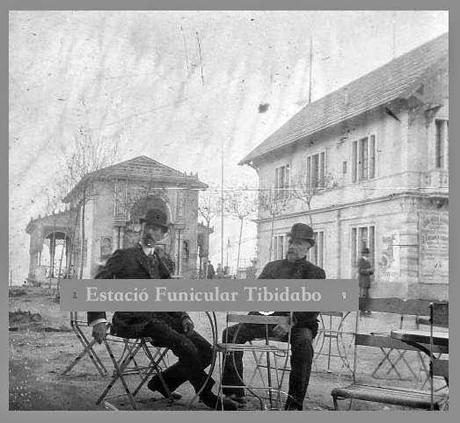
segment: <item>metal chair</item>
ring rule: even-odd
[[[378,374],[381,369],[383,370],[384,365],[387,364],[389,366],[384,377],[387,378],[391,372],[395,373],[399,380],[406,380],[401,374],[397,367],[399,362],[404,363],[406,368],[411,374],[413,378],[417,379],[418,375],[417,374],[412,367],[406,356],[407,350],[403,350],[391,347],[391,345],[387,347],[379,346],[382,353],[383,357],[377,365],[371,374],[371,376],[377,379],[379,378]],[[402,312],[399,317],[399,329],[403,329],[404,323],[404,315]],[[375,331],[370,334],[381,335],[386,334],[386,332],[375,332]],[[420,358],[421,353],[418,353]]]
[[[135,397],[150,377],[156,372],[162,382],[170,401],[173,401],[173,397],[164,381],[161,372],[163,363],[166,368],[169,364],[166,362],[168,349],[154,346],[151,343],[151,339],[146,337],[134,338],[124,338],[116,336],[110,334],[111,325],[108,325],[108,333],[106,338],[103,342],[112,361],[114,369],[111,380],[96,401],[97,406],[102,403],[106,409],[117,410],[116,406],[108,401],[108,394],[119,379],[124,389],[124,393],[117,395],[111,395],[110,398],[119,397],[127,395],[130,404],[133,409],[137,409]],[[138,376],[140,380],[134,387],[134,389],[130,389],[127,376],[134,375]],[[117,348],[122,350],[119,358],[116,358],[116,352],[113,350]]]
[[[438,327],[448,328],[448,302],[442,303],[434,303],[430,304],[430,382],[431,404],[431,410],[435,410],[435,399],[434,376],[440,376],[444,378],[448,387],[449,373],[449,360],[435,355],[434,330]],[[442,354],[448,354],[449,350],[447,344],[442,351]],[[444,409],[448,408],[448,394],[443,405]]]
[[[62,375],[65,375],[76,366],[81,359],[88,355],[100,375],[103,376],[107,374],[107,370],[99,357],[93,348],[96,342],[93,337],[90,341],[83,331],[82,327],[88,328],[87,320],[79,318],[78,312],[70,312],[70,324],[73,331],[83,347],[83,349],[80,353],[66,368],[62,373]]]
[[[339,359],[340,366],[339,373],[341,375],[344,368],[352,373],[352,365],[349,358],[351,355],[354,342],[354,332],[345,329],[347,319],[350,315],[350,312],[339,312],[332,311],[328,312],[321,312],[319,315],[319,327],[318,334],[314,341],[314,348],[315,352],[313,360],[315,367],[315,371],[321,371],[319,365],[320,357],[327,357],[327,365],[326,372],[331,373],[332,358]]]
[[[293,312],[288,316],[256,315],[248,315],[227,313],[226,324],[228,330],[228,323],[265,325],[265,334],[262,345],[258,340],[243,344],[235,343],[238,331],[235,335],[233,340],[216,344],[216,350],[219,354],[219,368],[220,376],[219,395],[224,387],[242,387],[234,385],[222,385],[223,370],[225,366],[226,360],[236,360],[232,353],[247,351],[251,353],[254,360],[255,366],[248,382],[244,382],[241,374],[237,375],[246,390],[259,401],[260,409],[282,409],[283,396],[287,399],[288,393],[282,389],[286,373],[290,371],[288,365],[290,355],[291,333],[293,322]],[[283,342],[283,346],[273,344],[281,341],[269,336],[269,325],[277,325],[282,324],[288,326],[287,342]],[[255,379],[258,374],[262,386],[255,385]],[[256,391],[262,391],[261,395]]]

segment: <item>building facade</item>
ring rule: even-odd
[[[340,89],[308,105],[239,162],[254,167],[258,173],[261,193],[271,192],[269,207],[260,207],[258,223],[258,263],[284,257],[286,249],[286,233],[293,224],[299,221],[313,225],[317,241],[310,253],[310,260],[325,268],[328,278],[356,278],[356,263],[362,247],[369,247],[375,268],[375,277],[369,294],[374,297],[393,296],[404,298],[446,299],[448,295],[448,77],[448,38],[446,34],[396,59]]]
[[[42,260],[43,241],[54,232],[59,233],[58,239],[63,237],[67,240],[66,255],[66,267],[72,269],[72,276],[91,278],[115,249],[132,246],[138,241],[141,228],[139,220],[149,209],[158,208],[165,212],[171,225],[170,233],[163,243],[164,250],[174,259],[176,276],[196,277],[201,258],[198,251],[207,252],[209,231],[198,223],[198,205],[199,191],[207,188],[207,185],[199,181],[197,175],[182,173],[145,156],[141,156],[91,173],[81,180],[64,199],[69,210],[63,213],[60,220],[61,226],[55,226],[53,232],[48,221],[53,222],[50,217],[35,219],[28,224],[27,231],[31,237],[29,278],[34,279]],[[50,262],[57,266],[56,260],[50,259]]]

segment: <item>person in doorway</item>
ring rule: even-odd
[[[374,270],[371,263],[369,259],[370,252],[369,248],[366,247],[361,250],[361,256],[357,264],[360,295],[360,298],[369,298],[369,290],[371,282],[371,278],[374,273]],[[372,313],[369,311],[364,311],[359,314],[364,315],[369,315]]]
[[[285,410],[302,410],[304,400],[309,382],[314,351],[312,343],[318,331],[318,312],[294,312],[295,323],[291,331],[291,368],[289,382],[288,398],[285,404]],[[289,244],[286,259],[269,262],[260,274],[259,279],[325,279],[326,275],[324,270],[306,260],[307,251],[315,244],[314,234],[311,227],[302,223],[292,225],[291,231],[287,234]],[[243,352],[233,352],[226,359],[222,382],[224,394],[237,402],[244,403],[243,370]],[[242,344],[261,337],[265,335],[265,325],[243,324],[239,323],[224,330],[222,336],[222,341]],[[288,328],[278,325],[269,325],[269,335],[287,341]],[[289,315],[289,312],[275,312],[274,315]],[[242,387],[225,387],[225,385],[240,386]],[[257,311],[249,314],[259,314]]]
[[[207,406],[214,409],[237,410],[236,404],[227,399],[222,400],[211,391],[215,381],[207,375],[204,369],[212,363],[212,345],[194,330],[194,324],[186,312],[135,312],[115,312],[112,321],[112,335],[126,338],[149,337],[154,346],[169,348],[178,358],[178,362],[162,372],[162,379],[157,374],[148,382],[148,388],[152,391],[157,391],[165,397],[172,393],[173,397],[180,397],[174,391],[186,381],[190,381],[196,392],[201,390],[200,399]],[[140,243],[134,247],[117,250],[109,257],[105,266],[96,274],[95,278],[106,279],[170,279],[174,269],[173,261],[162,250],[154,247],[167,235],[169,228],[166,215],[161,209],[150,209],[141,221],[142,225]],[[88,322],[93,328],[93,336],[97,342],[101,343],[107,332],[105,312],[88,312]]]

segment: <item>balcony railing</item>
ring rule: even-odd
[[[445,169],[435,169],[421,174],[421,178],[420,183],[421,187],[427,190],[427,192],[434,191],[440,192],[439,191],[448,193],[449,187],[449,182],[448,171]]]

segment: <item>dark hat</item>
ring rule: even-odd
[[[309,226],[305,224],[301,223],[297,223],[292,226],[291,231],[287,233],[287,237],[288,236],[294,239],[300,239],[307,240],[311,243],[312,247],[315,243],[315,239],[313,229]]]
[[[363,254],[369,254],[370,252],[369,248],[365,247],[361,250],[362,255]]]
[[[148,210],[145,216],[139,218],[139,222],[142,223],[146,223],[147,225],[156,226],[160,227],[166,230],[168,229],[170,225],[169,225],[167,220],[167,216],[165,212],[159,209],[152,209]]]

